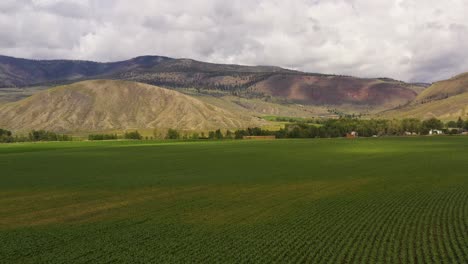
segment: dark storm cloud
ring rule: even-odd
[[[431,0],[304,0],[289,1],[269,0],[242,0],[234,1],[200,0],[196,1],[180,0],[165,1],[159,0],[1,0],[0,5],[0,54],[32,58],[64,58],[106,61],[119,60],[146,54],[186,57],[213,62],[249,64],[276,65],[307,71],[354,75],[364,77],[387,76],[409,81],[431,81],[447,78],[461,72],[468,71],[468,50],[465,46],[468,40],[468,21],[464,18],[468,8],[468,1],[460,0],[435,1]]]

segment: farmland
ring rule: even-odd
[[[206,263],[256,262],[361,263],[468,263],[468,137],[373,138],[352,140],[335,139],[257,141],[163,142],[141,141],[39,143],[0,144],[0,262],[9,263],[112,263],[116,262],[167,263],[193,262]]]

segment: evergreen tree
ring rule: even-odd
[[[219,129],[215,131],[215,138],[218,139],[223,139],[223,135],[220,129]]]

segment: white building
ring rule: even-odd
[[[443,131],[435,129],[433,129],[429,131],[429,135],[440,135],[444,134]]]

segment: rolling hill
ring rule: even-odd
[[[86,81],[42,91],[26,99],[0,106],[0,127],[6,128],[17,131],[24,131],[34,129],[44,129],[63,132],[117,130],[153,128],[163,129],[172,128],[183,130],[188,130],[235,129],[261,125],[264,121],[247,114],[226,110],[175,91],[144,84],[124,81],[96,80],[92,81]]]
[[[336,108],[344,107],[351,110],[355,109],[360,110],[365,108],[374,112],[389,109],[406,104],[415,99],[420,91],[425,88],[423,84],[410,84],[386,78],[374,79],[367,79],[343,76],[299,72],[271,66],[250,66],[217,64],[201,62],[189,59],[177,59],[155,56],[144,56],[125,61],[109,63],[102,63],[82,61],[38,61],[12,58],[8,57],[0,57],[0,87],[9,87],[48,86],[92,79],[106,79],[135,81],[172,89],[196,89],[198,93],[219,96],[233,96],[251,99],[257,99],[289,104],[291,103]],[[12,95],[8,98],[19,98]]]
[[[413,103],[416,104],[421,103],[425,103],[438,100],[445,99],[452,96],[459,95],[464,93],[468,93],[468,73],[464,73],[447,80],[437,82],[432,85],[419,94]]]
[[[290,100],[312,105],[333,105],[337,106],[345,104],[358,106],[363,105],[373,106],[375,108],[386,108],[407,103],[417,96],[417,91],[411,89],[411,85],[393,80],[371,79],[362,79],[345,76],[315,76],[278,74],[265,80],[258,82],[250,88],[254,91],[271,95],[275,97],[286,98]]]
[[[391,118],[402,118],[413,117],[423,119],[434,117],[442,119],[447,121],[452,120],[457,120],[459,116],[467,120],[468,116],[468,73],[464,73],[448,80],[437,82],[432,85],[419,94],[409,105],[385,112],[377,116]]]
[[[386,111],[377,115],[377,117],[384,118],[409,118],[428,119],[433,117],[447,121],[456,121],[460,116],[464,119],[468,119],[468,93],[458,95],[449,97],[445,99],[432,101],[422,104],[413,104],[400,108],[392,110]]]

